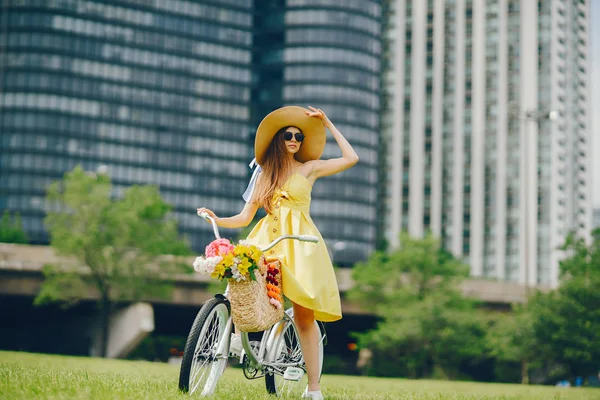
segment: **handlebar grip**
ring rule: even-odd
[[[317,236],[309,235],[298,235],[298,240],[309,242],[318,243],[319,239]]]

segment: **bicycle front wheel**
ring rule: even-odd
[[[300,343],[300,338],[296,327],[293,321],[293,312],[290,308],[287,312],[290,318],[283,321],[278,324],[273,328],[269,342],[271,346],[267,351],[267,361],[272,364],[273,372],[265,374],[265,382],[267,391],[272,394],[281,395],[298,395],[303,392],[308,382],[308,377]],[[318,355],[319,353],[319,378],[322,372],[323,354],[323,338],[319,326],[315,320],[315,327],[319,332],[320,337]],[[289,368],[300,368],[304,373],[300,379],[295,379],[292,373],[286,376],[285,372]]]
[[[227,300],[216,296],[205,303],[197,315],[188,336],[181,365],[179,380],[179,389],[185,392],[195,393],[199,391],[202,396],[206,396],[212,394],[220,377],[226,366],[228,355],[228,342],[223,354],[217,354],[218,346],[225,334],[229,315],[229,304]]]

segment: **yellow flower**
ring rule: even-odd
[[[234,250],[234,255],[239,256],[243,256],[247,255],[251,253],[251,249],[249,246],[241,245],[237,245]]]
[[[250,254],[254,263],[257,264],[258,264],[259,261],[262,254],[262,251],[257,247],[253,245],[251,245],[250,248]]]
[[[252,266],[252,262],[246,258],[243,258],[239,264],[238,267],[238,271],[243,275],[247,275],[248,273],[249,268]]]
[[[235,256],[233,253],[229,253],[229,254],[224,255],[221,264],[223,264],[225,268],[231,268],[234,264],[234,260]]]
[[[221,262],[215,266],[215,270],[209,275],[214,279],[222,279],[223,276],[226,268],[223,262]]]

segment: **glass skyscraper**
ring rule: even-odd
[[[282,104],[287,105],[317,106],[323,109],[356,150],[360,158],[359,164],[343,173],[317,181],[313,191],[312,212],[334,255],[334,261],[343,265],[364,258],[374,249],[378,231],[378,154],[380,134],[380,88],[381,28],[382,12],[381,1],[289,0],[285,2],[256,2],[257,13],[256,62],[258,66],[258,90],[256,95],[255,122],[268,112]],[[340,157],[342,152],[329,133],[323,158]]]
[[[4,2],[1,19],[4,45],[1,61],[0,124],[0,209],[20,211],[25,229],[35,244],[48,241],[43,227],[45,186],[79,163],[91,172],[104,165],[116,185],[117,194],[130,184],[158,184],[165,199],[173,205],[182,231],[197,245],[210,239],[209,226],[194,215],[195,208],[203,204],[222,214],[243,206],[240,196],[246,183],[251,92],[252,5],[251,0],[237,0],[195,3],[187,1],[103,1],[26,0]]]
[[[131,184],[157,184],[166,200],[173,205],[182,232],[189,237],[198,251],[213,237],[209,226],[194,215],[197,206],[207,206],[220,215],[232,215],[243,207],[241,196],[247,183],[252,152],[253,131],[264,115],[282,105],[320,106],[355,147],[362,161],[349,171],[315,184],[312,212],[337,261],[343,264],[364,257],[374,249],[377,231],[380,66],[381,46],[381,1],[359,0],[341,2],[301,0],[275,1],[229,0],[184,1],[132,0],[125,1],[63,0],[4,1],[0,19],[3,43],[0,66],[0,208],[18,212],[33,243],[47,243],[43,226],[45,187],[78,164],[91,171],[107,167],[119,193]],[[338,157],[337,145],[329,138],[324,157]]]
[[[591,206],[589,194],[589,105],[588,89],[589,1],[515,0],[390,0],[390,27],[386,37],[390,42],[390,66],[385,73],[388,101],[384,117],[386,134],[390,142],[389,241],[397,243],[398,232],[403,229],[418,237],[429,230],[441,238],[444,247],[471,264],[471,275],[532,285],[558,285],[558,261],[563,255],[558,248],[570,231],[587,238],[591,228]]]

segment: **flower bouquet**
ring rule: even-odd
[[[226,278],[234,280],[238,282],[248,280],[246,279],[256,280],[254,271],[258,270],[264,264],[261,260],[262,255],[262,251],[255,246],[242,242],[235,246],[227,239],[217,239],[210,243],[205,250],[205,257],[197,257],[193,265],[195,270],[201,273],[210,275],[212,278],[222,280]]]
[[[230,302],[233,322],[240,330],[247,332],[256,332],[266,330],[283,317],[281,282],[281,265],[278,260],[267,263],[261,249],[242,240],[235,247],[228,239],[216,239],[205,248],[205,256],[197,257],[193,265],[197,272],[208,275],[212,278],[221,280],[228,279],[229,283],[228,298]]]

